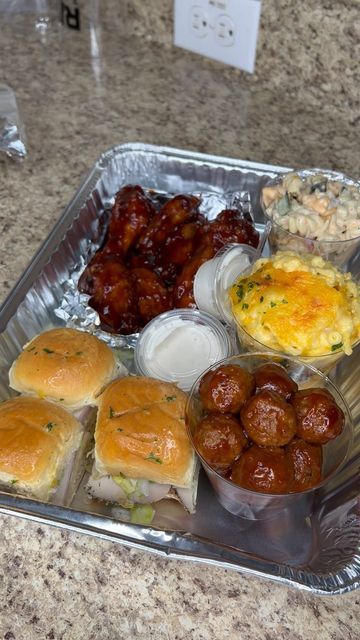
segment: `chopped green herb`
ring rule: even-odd
[[[254,287],[255,286],[259,284],[253,281],[249,281],[247,285],[248,289],[253,289]]]
[[[34,346],[26,350],[28,352],[33,352],[31,351],[35,350],[36,347]]]
[[[244,286],[241,284],[236,286],[236,294],[240,301],[243,299],[244,293]]]
[[[175,395],[173,396],[166,396],[165,398],[167,402],[171,402],[175,400],[178,397]]]
[[[288,301],[286,299],[282,299],[282,303],[284,304],[288,304]]]
[[[59,398],[59,401],[62,402],[66,399],[63,398]]]
[[[158,457],[152,452],[147,457],[146,459],[154,462],[160,464],[162,464],[162,460]]]
[[[248,309],[249,307],[250,306],[246,303],[243,303],[242,308],[243,309]]]
[[[112,407],[110,405],[109,410],[109,418],[114,418],[116,414]]]
[[[50,432],[54,427],[55,425],[55,423],[50,422],[45,425],[45,429]]]
[[[81,351],[79,351],[74,354],[77,356],[79,356],[83,354],[83,352]]]
[[[266,274],[264,278],[266,279],[264,280],[269,280],[267,281],[271,280],[271,275],[270,274]]]
[[[335,344],[331,346],[331,351],[335,351],[343,347],[343,343],[341,342],[336,344]]]
[[[260,302],[261,304],[264,300],[264,297],[262,296],[260,296]]]
[[[11,482],[12,485],[16,484],[18,481],[17,479],[12,479]]]
[[[122,432],[124,430],[121,428],[117,428],[118,433],[119,432]]]
[[[54,353],[54,351],[47,348],[43,348],[43,351],[46,353],[50,354]]]
[[[273,308],[276,306],[276,303],[272,301],[270,303],[270,307]]]

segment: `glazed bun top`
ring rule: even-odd
[[[185,427],[185,414],[186,394],[173,384],[146,377],[130,376],[113,381],[104,391],[98,399],[98,413],[95,434],[95,466],[99,475],[116,475],[123,474],[128,477],[137,479],[142,478],[155,482],[183,487],[190,487],[194,476],[195,456]]]
[[[82,437],[83,429],[81,423],[70,413],[61,407],[41,399],[20,396],[6,401],[0,404],[0,483],[13,489],[30,494],[40,499],[46,499],[51,491],[56,487],[62,471],[69,457],[78,447]]]
[[[22,394],[34,396],[60,403],[64,408],[77,409],[85,405],[91,405],[95,403],[95,399],[107,383],[115,377],[117,369],[115,357],[111,349],[102,341],[93,335],[86,332],[70,328],[54,328],[38,335],[28,343],[13,364],[9,373],[9,381],[11,387]]]

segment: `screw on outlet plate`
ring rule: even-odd
[[[199,6],[196,5],[191,8],[190,13],[190,28],[193,35],[199,38],[207,37],[208,31],[208,20],[205,11]]]

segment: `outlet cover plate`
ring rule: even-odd
[[[178,46],[252,73],[254,71],[257,39],[261,9],[261,0],[174,0],[174,44]]]

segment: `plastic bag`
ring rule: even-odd
[[[6,85],[0,84],[0,153],[5,153],[7,157],[16,160],[24,159],[27,154],[25,143],[25,135],[24,126],[19,113],[15,95],[12,89]]]

